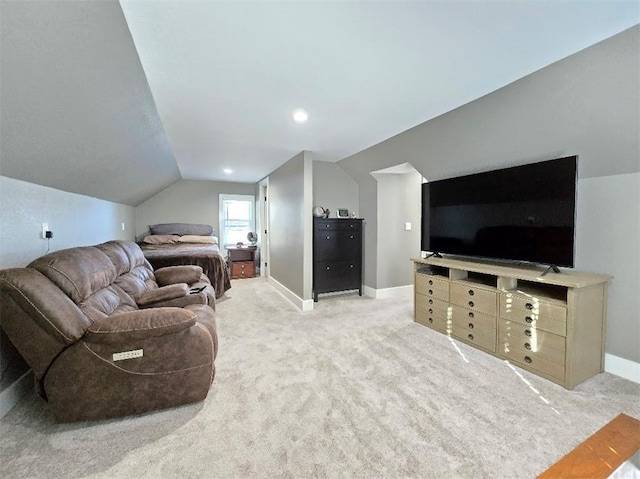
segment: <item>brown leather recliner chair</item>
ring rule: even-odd
[[[204,400],[215,375],[214,361],[217,353],[217,339],[215,321],[213,290],[197,267],[164,268],[156,275],[134,242],[113,241],[92,247],[81,247],[58,251],[37,259],[25,268],[15,268],[0,271],[0,324],[13,344],[34,371],[37,392],[51,404],[56,420],[63,422],[102,419],[139,413]],[[199,280],[189,285],[183,281],[190,279]],[[192,288],[203,289],[191,295]]]

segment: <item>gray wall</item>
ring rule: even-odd
[[[82,245],[91,245],[113,239],[134,239],[135,211],[133,207],[55,189],[0,176],[0,268],[22,267],[46,252],[47,242],[41,238],[42,223],[47,222],[53,234],[50,244],[51,251]],[[121,229],[125,223],[125,231]]]
[[[310,300],[312,296],[312,210],[313,188],[313,162],[305,152],[301,152],[269,175],[269,192],[270,276],[303,300]]]
[[[1,115],[1,175],[29,182],[134,206],[180,178],[180,173],[160,119],[119,2],[115,1],[1,1],[0,6],[0,41],[2,45],[0,94],[2,99]]]
[[[377,289],[413,284],[413,264],[409,260],[411,253],[420,250],[421,188],[422,176],[416,171],[412,173],[398,174],[377,173],[373,175],[377,180],[377,205],[378,221],[377,240],[379,247],[377,251]],[[411,223],[411,231],[405,231],[405,222]]]
[[[335,163],[317,160],[313,162],[313,206],[321,206],[330,210],[330,217],[335,218],[338,208],[347,208],[350,213],[354,211],[358,213],[359,207],[358,184],[339,166]]]
[[[113,239],[134,239],[134,208],[123,205],[0,176],[0,269],[26,266],[30,261],[46,253],[47,241],[41,238],[42,223],[47,222],[54,235],[50,242],[50,250],[53,251],[76,246],[96,244]],[[28,368],[4,335],[0,333],[0,404],[0,416],[8,410],[17,398],[13,397],[12,385]],[[125,230],[120,226],[125,223]]]
[[[240,183],[197,180],[179,180],[157,194],[136,207],[136,234],[139,238],[148,233],[148,226],[159,223],[180,222],[206,224],[212,225],[218,235],[220,230],[219,223],[219,194],[238,194],[256,196],[256,185],[252,183]]]
[[[361,214],[368,219],[365,228],[365,285],[378,288],[378,280],[386,274],[378,269],[378,248],[387,248],[371,235],[384,227],[392,218],[380,218],[377,213],[377,195],[375,179],[368,173],[408,161],[427,179],[433,180],[500,167],[575,154],[580,156],[579,171],[576,252],[576,269],[608,273],[616,276],[609,289],[608,323],[606,352],[640,363],[640,315],[638,301],[638,224],[640,216],[640,202],[638,198],[638,173],[640,169],[640,92],[640,27],[637,26],[534,73],[499,90],[343,160],[339,164],[359,185]]]

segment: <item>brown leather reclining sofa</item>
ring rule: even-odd
[[[51,253],[36,259],[25,268],[0,270],[0,325],[34,372],[37,392],[51,404],[57,422],[103,419],[139,413],[204,400],[214,379],[217,344],[214,290],[199,266],[177,266],[153,270],[136,243],[125,241],[111,241],[96,246],[72,248]]]

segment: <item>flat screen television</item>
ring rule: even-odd
[[[577,162],[577,156],[562,158],[441,180],[422,183],[422,216],[421,247],[423,251],[481,258],[505,260],[568,267],[574,267],[574,250]]]

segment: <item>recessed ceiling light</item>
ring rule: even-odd
[[[225,172],[223,173],[230,174],[234,171],[233,170],[229,168],[225,168],[223,171]]]
[[[293,118],[296,123],[306,123],[308,119],[308,113],[303,109],[295,109],[292,114]]]

